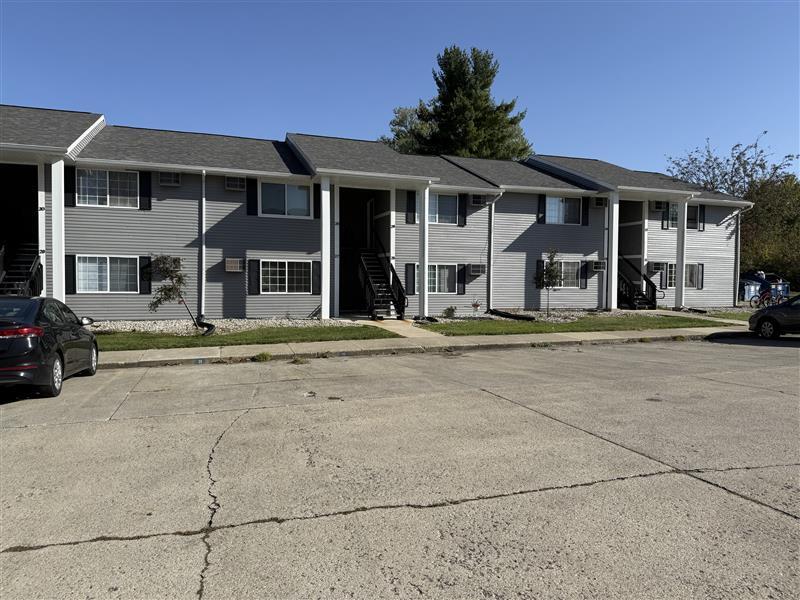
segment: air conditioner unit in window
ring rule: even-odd
[[[599,261],[593,261],[592,264],[592,270],[595,272],[605,272],[606,270],[606,262],[605,260],[601,260]]]
[[[606,208],[607,206],[607,199],[605,198],[596,197],[594,200],[593,204],[594,208]]]
[[[472,195],[471,198],[471,204],[474,206],[483,206],[487,203],[486,202],[485,196],[481,195]]]
[[[244,258],[225,258],[225,272],[232,273],[239,273],[244,272]]]
[[[475,276],[481,275],[486,273],[486,264],[469,264],[469,271],[470,275]]]
[[[652,201],[650,204],[652,210],[657,211],[663,211],[669,209],[669,203],[665,201]]]

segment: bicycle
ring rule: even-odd
[[[773,295],[770,291],[766,291],[758,295],[752,297],[749,302],[751,308],[759,309],[781,303],[784,299],[780,293]]]

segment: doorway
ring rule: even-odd
[[[0,224],[0,246],[5,246],[7,252],[25,245],[38,245],[39,240],[38,225],[38,167],[34,165],[28,165],[1,163],[0,168]]]

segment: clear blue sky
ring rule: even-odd
[[[769,130],[766,141],[776,154],[800,152],[800,16],[797,2],[554,3],[516,2],[292,2],[0,2],[0,102],[103,112],[110,123],[283,139],[286,130],[372,139],[386,132],[393,108],[433,96],[432,70],[436,54],[449,44],[493,50],[502,68],[493,90],[497,99],[518,98],[518,106],[529,111],[523,127],[537,152],[597,157],[634,168],[664,170],[665,155],[679,154],[710,137],[719,148],[754,139],[761,130]]]

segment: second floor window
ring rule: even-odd
[[[432,194],[430,198],[429,215],[429,223],[454,224],[458,223],[458,195]]]
[[[104,206],[124,208],[139,208],[139,180],[137,172],[121,171],[113,171],[90,169],[77,169],[77,206]]]
[[[311,207],[310,187],[306,186],[287,184],[282,184],[263,182],[261,186],[261,215],[268,215],[309,218],[312,216]]]
[[[568,198],[552,197],[548,196],[546,199],[546,211],[545,222],[548,224],[568,224],[581,225],[581,198]]]

